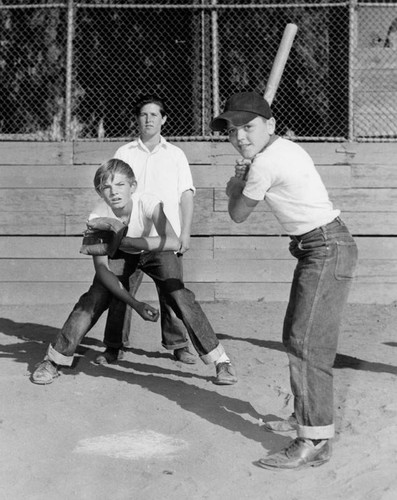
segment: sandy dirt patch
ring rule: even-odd
[[[72,368],[63,370],[60,378],[49,386],[36,386],[29,381],[30,374],[69,313],[72,304],[50,307],[2,307],[0,318],[1,371],[0,456],[0,498],[15,500],[79,499],[96,500],[219,500],[225,498],[232,500],[394,500],[397,496],[397,309],[396,305],[348,305],[335,364],[335,417],[337,432],[332,461],[323,466],[300,471],[270,472],[256,467],[253,462],[285,445],[294,434],[272,434],[264,431],[259,422],[288,416],[292,410],[287,358],[281,343],[281,326],[286,303],[240,302],[236,303],[204,303],[203,307],[238,371],[239,383],[228,388],[213,385],[215,370],[200,363],[188,366],[175,361],[160,345],[159,325],[148,324],[137,318],[133,346],[118,364],[105,367],[95,365],[92,360],[102,348],[103,318],[91,331],[80,348]]]

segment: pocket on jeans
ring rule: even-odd
[[[352,280],[354,277],[354,273],[356,266],[357,261],[358,253],[357,247],[354,241],[342,241],[336,242],[337,248],[337,258],[335,272],[335,278],[338,280]]]

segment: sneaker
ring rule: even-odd
[[[213,384],[220,385],[234,385],[237,381],[237,377],[235,369],[230,362],[224,362],[216,364],[216,378]]]
[[[315,445],[312,440],[300,438],[296,438],[284,449],[277,453],[273,454],[266,458],[261,459],[255,464],[260,467],[271,470],[284,469],[292,469],[299,470],[310,466],[313,467],[319,466],[329,461],[331,454],[331,445],[330,440],[321,440]]]
[[[58,369],[56,364],[49,360],[44,360],[35,366],[37,367],[31,376],[31,381],[36,384],[40,384],[43,385],[52,383],[55,378],[59,377]]]
[[[114,363],[115,361],[123,359],[124,355],[123,351],[119,349],[110,347],[107,347],[105,351],[97,356],[94,361],[96,364],[103,365]]]
[[[192,353],[190,352],[189,347],[185,347],[174,350],[174,356],[176,360],[186,364],[194,364],[198,361],[197,360],[196,356]]]
[[[282,420],[263,422],[263,426],[266,431],[273,432],[286,432],[295,431],[298,425],[296,418],[294,414],[291,414],[287,420]]]

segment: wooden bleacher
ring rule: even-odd
[[[93,175],[100,163],[111,157],[121,142],[77,142],[73,143],[37,142],[0,142],[0,194],[1,200],[0,223],[0,300],[3,305],[72,303],[88,288],[93,276],[92,259],[78,253],[86,218],[97,197],[92,184]],[[185,281],[201,301],[234,300],[287,301],[294,262],[288,251],[289,238],[281,234],[281,228],[263,202],[244,224],[234,224],[227,213],[226,182],[233,173],[236,156],[230,144],[225,142],[181,142],[176,144],[184,150],[189,160],[197,190],[191,249],[185,256]],[[303,147],[311,154],[328,189],[334,205],[342,210],[342,217],[356,236],[359,249],[359,263],[350,301],[366,303],[390,303],[397,300],[397,143],[302,143]],[[157,300],[154,285],[147,278],[137,295],[144,300]]]

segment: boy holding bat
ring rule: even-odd
[[[217,376],[214,383],[221,385],[234,384],[237,380],[234,369],[200,306],[196,301],[193,293],[184,287],[181,265],[176,252],[180,246],[180,242],[164,212],[162,201],[152,194],[136,192],[137,183],[131,167],[122,160],[112,158],[97,170],[94,180],[95,188],[101,199],[89,217],[88,230],[83,241],[82,253],[92,255],[96,273],[92,286],[80,298],[57,336],[54,346],[50,345],[44,359],[32,374],[32,382],[39,384],[50,384],[58,375],[58,365],[71,366],[76,348],[101,315],[109,306],[113,297],[134,308],[144,320],[157,321],[159,314],[157,310],[146,304],[138,301],[128,293],[129,278],[138,267],[154,280],[168,304],[182,321],[197,352],[205,364],[215,363]],[[119,319],[122,325],[124,314],[120,314]],[[156,235],[151,236],[155,227]]]
[[[275,135],[275,121],[268,103],[262,96],[254,92],[245,92],[232,95],[226,103],[224,112],[210,122],[213,131],[228,131],[230,142],[244,159],[236,164],[235,175],[227,182],[226,192],[229,198],[228,210],[233,222],[240,223],[245,221],[260,201],[264,200],[269,206],[285,232],[290,238],[289,251],[297,260],[283,327],[283,342],[289,358],[291,388],[294,398],[293,429],[297,429],[297,437],[284,449],[257,462],[260,467],[271,469],[299,469],[304,467],[321,465],[329,460],[331,455],[331,441],[334,436],[333,409],[333,380],[332,369],[336,353],[342,310],[346,303],[357,259],[357,247],[346,226],[340,218],[340,211],[333,208],[324,185],[309,155],[299,145]]]

